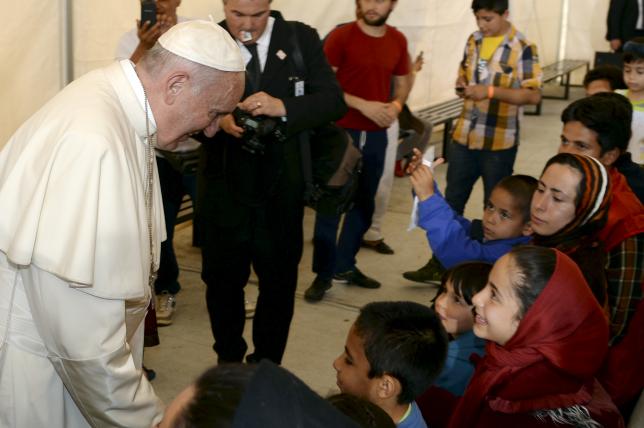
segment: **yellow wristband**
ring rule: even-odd
[[[403,110],[402,105],[398,100],[394,100],[390,102],[395,106],[399,113]]]
[[[494,98],[494,94],[495,90],[494,91],[494,86],[490,85],[489,87],[488,85],[488,99],[492,99]]]

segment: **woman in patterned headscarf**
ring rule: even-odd
[[[610,181],[605,167],[597,160],[591,157],[566,153],[562,153],[555,156],[548,161],[540,178],[538,187],[533,196],[531,207],[531,225],[534,232],[533,243],[540,246],[555,248],[570,256],[579,266],[599,303],[606,308],[606,298],[605,251],[597,235],[606,223],[610,202]]]

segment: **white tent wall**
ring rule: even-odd
[[[569,3],[569,14],[567,34],[565,45],[565,57],[573,59],[586,59],[592,62],[595,51],[609,51],[609,43],[605,40],[606,30],[606,19],[609,2],[608,0],[567,0]]]
[[[0,105],[0,148],[23,120],[59,90],[62,77],[62,21],[61,10],[65,0],[42,2],[23,0],[23,2],[9,2],[6,16],[11,16],[0,31],[0,53],[3,59],[0,83],[3,95]],[[409,101],[412,108],[419,108],[454,97],[453,85],[467,36],[477,28],[470,8],[471,0],[400,0],[389,22],[400,29],[408,38],[410,55],[424,51],[425,66],[419,75]],[[609,0],[511,0],[510,20],[538,46],[542,65],[553,62],[559,55],[561,34],[567,34],[564,45],[567,58],[592,59],[595,50],[607,50],[607,45],[603,38],[605,31],[605,17]],[[73,69],[75,78],[112,61],[118,40],[124,32],[132,29],[139,14],[139,2],[135,0],[121,0],[106,2],[91,0],[66,0],[73,4]],[[320,0],[313,2],[302,0],[273,0],[273,8],[281,11],[286,19],[300,20],[318,29],[321,36],[325,36],[336,24],[354,19],[355,5],[354,0]],[[215,20],[223,19],[223,6],[221,0],[184,0],[178,13],[184,17],[204,18],[211,14]],[[562,12],[568,2],[567,32],[562,32]]]
[[[0,149],[20,124],[59,90],[62,79],[61,43],[62,39],[62,10],[58,1],[24,0],[22,1],[3,1],[3,24],[0,28],[0,52],[2,65],[0,67],[0,92],[2,96],[0,102]]]

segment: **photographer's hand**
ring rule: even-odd
[[[141,25],[139,20],[137,20],[137,34],[139,39],[139,43],[129,59],[136,64],[145,52],[152,48],[161,34],[160,25],[158,22],[151,26],[149,21],[147,21]]]
[[[220,129],[229,134],[237,138],[241,138],[244,131],[244,129],[236,125],[234,118],[232,114],[229,114],[221,118],[219,125]]]
[[[161,34],[161,24],[158,22],[151,26],[149,21],[147,21],[141,25],[139,20],[137,20],[137,35],[139,39],[139,43],[146,51],[152,48],[160,36]]]
[[[263,115],[274,117],[281,117],[286,116],[287,113],[284,104],[281,99],[273,97],[262,91],[253,94],[246,98],[239,106],[241,109],[246,111],[254,116]]]

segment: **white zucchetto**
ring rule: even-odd
[[[239,47],[227,31],[214,22],[203,20],[191,20],[174,25],[157,40],[162,47],[174,54],[189,60],[221,71],[238,72],[245,71],[245,66]]]

